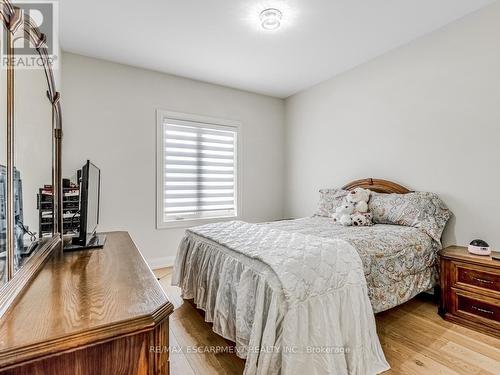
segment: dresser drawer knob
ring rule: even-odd
[[[480,312],[489,314],[493,315],[494,313],[493,311],[477,307],[478,306],[471,306],[471,308]]]

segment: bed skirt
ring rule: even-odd
[[[235,343],[236,354],[242,359],[246,359],[245,374],[278,374],[283,373],[282,341],[287,305],[279,279],[270,267],[261,262],[219,245],[206,238],[190,233],[181,242],[174,269],[172,284],[182,288],[182,298],[193,299],[196,306],[205,311],[205,320],[213,324],[213,332]],[[326,303],[320,310],[329,313],[329,306],[342,306],[342,309],[331,309],[332,318],[322,316],[334,325],[330,331],[339,337],[327,337],[324,341],[339,342],[344,331],[354,332],[357,327],[371,323],[363,322],[359,325],[355,320],[359,315],[355,308],[342,303],[343,293],[347,295],[350,290],[346,290],[332,297],[332,301],[318,300],[317,304]],[[370,349],[376,358],[369,358],[370,365],[356,360],[356,368],[349,368],[350,374],[376,374],[389,369],[381,348],[374,345]],[[338,368],[327,368],[324,373],[347,374],[345,365]],[[318,338],[329,334],[319,326],[307,328],[317,330]],[[342,352],[342,347],[332,347],[333,355],[350,356]],[[366,332],[355,332],[362,342]],[[300,314],[296,323],[300,327]],[[372,342],[378,342],[378,337],[374,337]],[[374,368],[373,363],[380,364]],[[337,326],[339,321],[344,324]],[[308,314],[302,310],[301,314]]]

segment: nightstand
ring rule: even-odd
[[[439,252],[440,262],[441,297],[439,313],[444,319],[500,338],[500,261],[494,260],[489,256],[479,256],[470,254],[465,247],[451,246]]]

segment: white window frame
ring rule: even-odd
[[[241,165],[242,145],[242,124],[238,121],[217,118],[177,112],[161,109],[156,109],[156,162],[157,166],[156,183],[156,229],[181,228],[186,228],[192,226],[221,221],[236,220],[242,217],[242,183],[242,169]],[[204,124],[213,127],[219,127],[223,130],[228,130],[228,128],[236,132],[236,142],[235,163],[236,167],[235,180],[235,207],[236,215],[232,216],[228,216],[190,219],[171,221],[164,221],[164,186],[165,182],[164,165],[164,143],[163,124],[166,119],[173,121],[188,121],[194,123],[199,123],[201,128]]]

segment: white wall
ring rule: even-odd
[[[317,189],[324,187],[337,187],[356,178],[375,177],[393,180],[416,190],[433,191],[440,195],[456,215],[446,233],[444,242],[466,244],[475,237],[483,238],[500,249],[500,201],[496,192],[500,181],[500,4],[496,3],[447,27],[342,75],[289,98],[286,102],[287,152],[286,205],[288,215],[299,216],[309,215],[314,211],[318,198]]]
[[[100,230],[128,230],[150,264],[156,266],[172,263],[184,229],[155,230],[155,120],[155,110],[159,108],[174,111],[240,121],[242,125],[243,148],[243,197],[242,208],[243,220],[258,221],[280,218],[283,212],[284,152],[284,100],[277,99],[99,60],[72,54],[63,53],[62,79],[65,84],[62,99],[63,108],[64,146],[63,156],[65,176],[69,176],[89,158],[102,169],[102,201]]]

